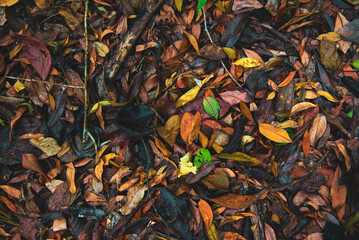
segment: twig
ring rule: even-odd
[[[20,77],[6,76],[6,78],[15,80],[19,80],[31,82],[36,82],[50,84],[66,88],[71,88],[82,89],[85,87],[83,86],[78,86],[62,84],[51,82],[35,79],[23,78]]]
[[[282,191],[288,188],[301,181],[306,179],[311,176],[311,175],[317,168],[327,157],[329,155],[329,151],[327,151],[315,165],[307,172],[305,176],[302,177],[297,179],[290,183],[282,186],[280,187],[274,188],[269,190],[269,192],[273,193]]]
[[[88,37],[87,24],[88,8],[89,0],[85,0],[85,10],[84,19],[85,39],[85,44],[84,67],[84,86],[83,84],[84,92],[84,112],[83,131],[83,142],[85,142],[85,140],[87,129],[87,119],[88,99],[87,84],[88,76]]]
[[[207,34],[211,43],[215,43],[214,42],[209,32],[207,25],[206,16],[205,11],[203,6],[202,9],[204,20],[204,27]],[[241,88],[242,88],[243,84],[239,84],[238,82],[230,72],[223,61],[224,60],[220,60],[221,63],[223,67],[228,74],[235,83]]]

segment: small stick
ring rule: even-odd
[[[87,83],[88,75],[88,37],[87,24],[88,8],[89,0],[86,0],[85,3],[84,25],[85,33],[85,44],[84,67],[84,86],[83,84],[84,92],[84,113],[83,132],[83,142],[85,142],[85,140],[87,129],[87,118],[88,100]]]
[[[204,27],[207,34],[211,43],[214,43],[213,39],[212,39],[208,29],[206,20],[206,16],[205,11],[203,6],[202,9],[202,10],[204,18]],[[241,88],[242,88],[243,84],[239,84],[238,82],[230,72],[224,63],[223,60],[220,60],[221,63],[223,67],[228,74],[235,83]]]
[[[31,82],[36,82],[50,84],[66,88],[71,88],[82,89],[85,87],[83,86],[78,86],[62,84],[51,82],[35,79],[22,78],[20,77],[6,76],[6,78],[15,80],[19,80]]]

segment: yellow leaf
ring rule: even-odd
[[[330,101],[333,102],[340,102],[340,101],[336,99],[331,95],[328,93],[324,91],[317,91],[317,94],[324,97]]]
[[[259,131],[262,135],[266,137],[272,141],[279,143],[291,143],[292,141],[286,131],[280,128],[277,128],[269,124],[262,123],[258,122],[259,126]]]
[[[171,153],[166,147],[165,144],[161,141],[155,136],[153,136],[155,140],[155,144],[160,151],[166,156],[168,157],[172,154]]]
[[[323,34],[320,35],[315,39],[319,40],[323,40],[321,39],[326,38],[328,40],[335,41],[339,41],[340,39],[340,35],[335,32],[330,32]]]
[[[164,127],[157,128],[157,131],[162,138],[172,147],[175,144],[175,140],[178,135],[180,131],[179,125],[180,127],[181,116],[179,115],[174,115],[168,119]]]
[[[119,156],[118,155],[114,153],[109,153],[107,154],[101,158],[104,162],[105,167],[106,166],[108,165],[110,160],[115,158]]]
[[[105,57],[109,51],[109,48],[107,47],[108,46],[102,43],[97,41],[98,42],[94,42],[93,44],[95,48],[97,54],[101,57]]]
[[[94,112],[96,112],[97,108],[98,110],[99,104],[103,107],[106,106],[111,106],[111,103],[109,101],[105,100],[103,101],[101,101],[95,104],[94,105],[91,110],[90,113],[90,114]]]
[[[239,59],[233,63],[232,64],[236,65],[240,65],[247,68],[252,68],[256,67],[260,65],[260,62],[258,60],[251,58],[242,58],[240,59]]]
[[[175,0],[175,4],[179,12],[181,12],[182,8],[183,0]]]
[[[195,174],[197,173],[197,168],[192,164],[194,163],[190,162],[192,156],[190,152],[188,153],[180,159],[180,172],[178,176],[179,177],[180,177],[187,174],[191,173],[191,172]]]
[[[197,95],[199,91],[204,84],[208,82],[209,79],[213,78],[213,74],[211,74],[211,75],[207,77],[202,81],[200,86],[196,85],[196,86],[185,93],[185,94],[178,98],[177,102],[176,103],[176,107],[180,107],[184,105],[188,102],[194,100]]]
[[[212,223],[210,227],[207,230],[207,236],[209,239],[210,240],[220,240],[220,238],[217,231],[216,227],[214,223]]]
[[[295,128],[299,127],[298,123],[292,120],[287,120],[287,121],[280,123],[278,123],[276,127],[281,128]]]
[[[1,0],[0,3],[0,7],[4,7],[8,6],[8,7],[13,5],[17,3],[19,0]]]
[[[227,47],[223,47],[224,52],[226,53],[229,58],[230,59],[232,60],[236,58],[236,55],[235,50],[234,50],[231,48]]]
[[[315,104],[308,102],[303,102],[299,103],[293,106],[291,110],[291,115],[293,115],[298,112],[303,111],[310,108],[315,107],[316,107],[316,104]]]
[[[276,94],[276,92],[272,91],[274,92],[272,92],[268,95],[267,100],[270,100],[274,98]]]
[[[198,54],[200,54],[198,45],[197,41],[194,36],[186,31],[183,31],[188,38],[191,44],[194,48]]]
[[[222,2],[221,1],[217,1],[214,5],[219,9],[225,13],[226,11],[226,9],[224,7]]]
[[[16,91],[16,92],[20,92],[21,90],[25,89],[25,87],[23,83],[18,80],[17,81],[14,85],[14,87]]]
[[[339,143],[336,143],[337,146],[343,155],[344,157],[347,171],[348,173],[351,167],[351,163],[350,158],[346,150],[345,146]]]

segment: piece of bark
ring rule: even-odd
[[[148,0],[145,5],[139,13],[138,17],[134,23],[129,29],[123,38],[121,42],[116,48],[112,50],[112,53],[108,63],[105,67],[103,74],[97,77],[96,81],[98,86],[102,86],[98,89],[100,97],[108,98],[109,97],[114,100],[117,95],[115,87],[114,79],[123,64],[125,59],[135,43],[138,38],[151,19],[152,16],[157,9],[162,4],[163,0]]]

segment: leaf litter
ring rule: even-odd
[[[358,76],[359,60],[357,54],[359,23],[356,17],[357,1],[300,0],[295,3],[257,0],[211,1],[207,0],[185,1],[129,1],[33,1],[6,0],[1,2],[0,71],[0,160],[1,168],[0,197],[2,203],[0,214],[0,235],[6,239],[65,239],[74,237],[80,239],[301,239],[355,239],[359,234],[358,168],[359,150],[358,138],[359,100]]]

